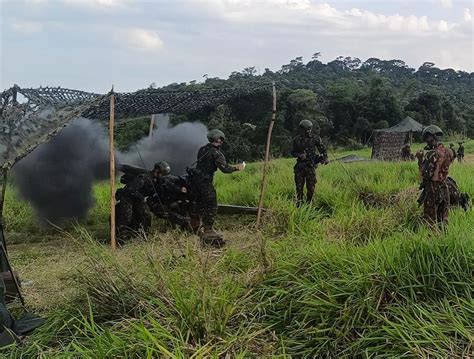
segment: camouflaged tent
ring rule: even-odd
[[[385,160],[390,160],[392,161],[401,159],[401,150],[404,144],[411,141],[413,133],[417,133],[422,132],[423,126],[419,123],[410,117],[406,117],[405,119],[395,126],[388,128],[379,130],[375,130],[373,134],[372,159]]]
[[[3,221],[3,204],[8,170],[17,162],[54,135],[75,118],[82,117],[101,122],[108,123],[110,111],[110,97],[112,93],[104,94],[99,94],[57,87],[48,87],[33,89],[20,88],[16,85],[0,94],[0,183],[2,190],[0,194],[0,239],[4,249],[0,257],[0,265],[4,273],[7,269],[6,250]],[[115,118],[118,123],[128,118],[163,113],[181,114],[190,113],[207,107],[211,107],[242,96],[247,96],[263,92],[270,93],[271,85],[262,85],[251,87],[230,88],[197,90],[177,90],[149,89],[141,90],[131,93],[114,93],[115,99]],[[0,276],[0,305],[3,298],[4,286]]]

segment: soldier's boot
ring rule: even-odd
[[[216,232],[212,227],[213,226],[203,226],[201,232],[200,238],[203,245],[210,245],[214,247],[220,248],[220,247],[224,246],[225,242],[223,239],[222,235]]]

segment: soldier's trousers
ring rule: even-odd
[[[447,223],[450,203],[450,199],[449,188],[447,182],[443,181],[444,182],[430,182],[426,187],[427,192],[425,197],[423,211],[424,219],[430,224],[440,224]]]
[[[212,182],[208,181],[201,181],[193,187],[193,199],[194,203],[195,211],[201,219],[204,226],[212,227],[214,223],[217,212],[218,205],[217,202],[217,196],[215,188]]]
[[[147,231],[151,224],[151,218],[148,212],[146,203],[141,202],[141,201],[123,196],[120,201],[117,205],[117,212],[116,225],[119,229],[122,228],[130,230],[137,231],[141,228],[146,231]]]
[[[316,175],[316,170],[314,166],[302,163],[297,163],[294,168],[294,174],[296,189],[297,199],[297,203],[300,204],[304,201],[304,187],[306,183],[307,194],[306,199],[308,203],[312,200],[317,180]]]

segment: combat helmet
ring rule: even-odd
[[[225,140],[225,135],[222,131],[217,129],[213,129],[208,132],[207,137],[210,143],[220,138],[223,140]]]
[[[309,120],[303,120],[299,122],[299,127],[306,130],[309,130],[313,128],[313,123]]]
[[[438,137],[439,137],[443,136],[443,132],[440,127],[439,127],[436,125],[429,125],[423,130],[422,135],[422,137],[424,140],[427,135],[432,135]]]
[[[166,162],[164,161],[163,161],[156,163],[154,166],[154,171],[159,170],[161,174],[165,176],[170,174],[171,173],[171,169],[170,165]]]

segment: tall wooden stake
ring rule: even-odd
[[[113,86],[110,97],[110,107],[109,130],[109,141],[110,175],[110,204],[111,222],[110,220],[111,245],[112,249],[116,249],[117,242],[116,241],[116,228],[115,221],[116,223],[115,212],[115,161],[114,138],[115,116],[115,98]]]
[[[154,114],[152,115],[151,116],[149,130],[149,141],[151,145],[152,140],[154,125],[155,116]]]
[[[6,265],[7,257],[6,242],[4,234],[4,230],[3,213],[5,196],[7,183],[7,170],[2,168],[0,175],[1,176],[0,181],[2,188],[1,187],[0,202],[0,240],[2,245],[6,252],[0,254],[0,271],[5,273],[8,269]]]
[[[266,145],[265,156],[262,179],[260,195],[257,214],[257,220],[256,222],[258,226],[260,223],[262,211],[264,196],[266,188],[266,181],[267,169],[269,160],[271,140],[273,128],[276,116],[276,89],[274,81],[272,84],[272,96],[273,100],[271,121],[268,129]]]

